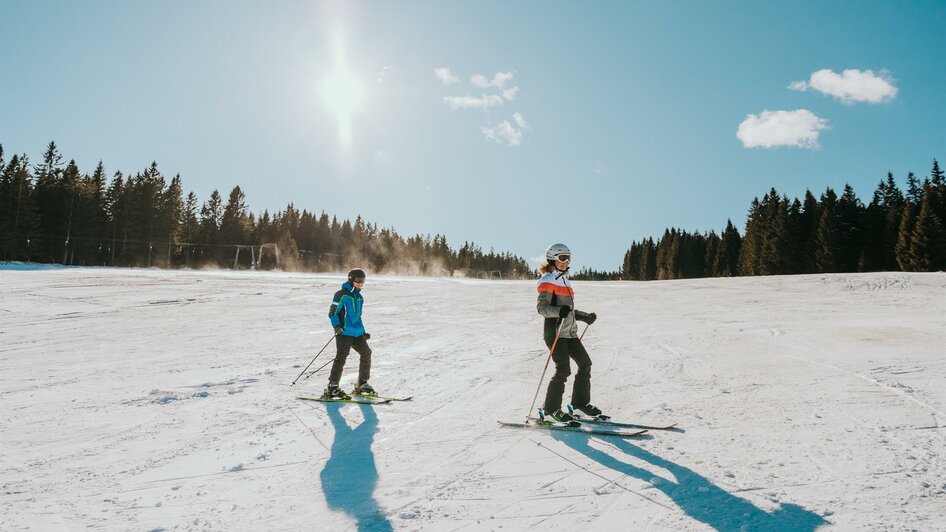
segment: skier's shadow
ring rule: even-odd
[[[330,509],[343,512],[355,519],[358,531],[393,531],[392,525],[373,497],[378,478],[378,474],[371,446],[378,427],[378,419],[371,405],[358,405],[365,419],[355,428],[350,427],[340,411],[343,405],[330,403],[325,405],[335,432],[330,457],[320,475],[324,495]]]
[[[660,474],[625,462],[589,445],[591,438],[582,434],[554,433],[555,438],[600,464],[615,471],[649,483],[668,497],[687,515],[717,530],[724,531],[753,530],[773,530],[812,531],[828,522],[817,514],[794,504],[782,503],[778,509],[770,513],[737,496],[731,494],[690,469],[660,457],[623,439],[607,438],[608,442],[627,455],[668,471],[674,478],[662,478]]]

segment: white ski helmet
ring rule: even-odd
[[[563,255],[568,255],[570,259],[571,253],[569,249],[565,244],[558,243],[552,245],[547,248],[546,253],[546,258],[550,263],[554,263],[554,261],[559,260],[559,257]]]

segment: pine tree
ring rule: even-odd
[[[705,253],[702,260],[703,264],[703,276],[716,277],[720,276],[719,272],[715,269],[716,263],[716,257],[718,256],[721,246],[721,238],[712,230],[705,238]]]
[[[178,173],[160,195],[159,202],[160,208],[158,222],[160,239],[166,240],[166,267],[171,267],[174,253],[180,240],[184,221],[184,209],[185,209],[181,179]]]
[[[635,241],[631,245],[625,254],[624,260],[622,265],[621,274],[621,278],[627,280],[640,280],[641,268],[641,264],[642,246]]]
[[[758,274],[764,275],[783,274],[789,271],[789,252],[790,246],[788,212],[788,197],[780,197],[774,188],[763,198],[760,210],[763,218],[761,224],[764,229],[761,236],[761,243],[757,265]]]
[[[61,237],[64,233],[65,224],[63,218],[65,195],[60,178],[63,158],[54,142],[50,142],[43,156],[42,162],[35,167],[36,176],[35,187],[38,222],[38,236],[36,245],[38,260],[42,262],[52,262],[58,259],[61,255],[62,243]]]
[[[862,241],[864,206],[855,194],[853,188],[847,183],[841,196],[838,200],[835,213],[837,224],[837,246],[835,255],[837,271],[844,272],[855,272],[858,268],[858,263],[861,253]]]
[[[73,238],[73,229],[76,219],[75,213],[77,209],[77,202],[81,202],[81,194],[79,170],[74,160],[70,160],[62,174],[61,187],[62,187],[61,204],[61,212],[64,217],[64,224],[62,228],[65,235],[63,250],[62,264],[69,264],[73,262],[69,257],[70,251],[74,256],[76,244]]]
[[[739,258],[742,245],[742,239],[736,227],[732,224],[731,220],[727,220],[727,225],[722,235],[718,249],[713,261],[713,270],[717,276],[729,277],[738,275],[739,263]]]
[[[899,228],[896,249],[896,260],[901,271],[915,271],[915,265],[913,261],[912,242],[913,244],[913,233],[917,212],[916,205],[909,201],[905,205],[903,214]]]
[[[818,273],[829,273],[837,271],[836,254],[838,231],[835,213],[837,198],[833,190],[828,188],[822,196],[820,208],[821,214],[815,240],[815,268]]]
[[[758,198],[754,198],[751,204],[747,218],[744,237],[743,238],[739,262],[739,275],[761,275],[759,265],[761,258],[764,233],[764,222],[762,208]]]
[[[911,236],[910,251],[910,262],[915,271],[936,271],[946,268],[946,229],[938,216],[934,211],[935,196],[931,185],[925,190]]]
[[[124,239],[125,219],[125,186],[122,171],[116,171],[113,176],[113,180],[106,190],[104,199],[107,222],[106,236],[110,239],[109,252],[111,265],[116,266],[119,252],[118,243],[119,235]]]
[[[200,214],[200,242],[202,245],[199,257],[205,260],[209,259],[219,263],[220,256],[219,249],[215,247],[218,244],[220,224],[223,212],[222,198],[216,189],[212,191],[209,198],[202,206]]]
[[[0,259],[13,260],[16,244],[16,226],[15,219],[17,196],[15,176],[19,165],[19,157],[15,154],[9,164],[4,164],[2,146],[0,144]]]
[[[244,244],[247,231],[247,217],[245,200],[245,196],[240,187],[236,186],[231,191],[226,205],[223,211],[220,221],[220,236],[223,244]]]
[[[935,187],[946,187],[946,178],[944,178],[944,172],[940,168],[937,161],[934,157],[933,166],[931,172],[931,184]]]
[[[913,172],[908,172],[907,183],[907,199],[915,205],[919,205],[922,192],[919,182]]]
[[[946,221],[946,177],[944,177],[944,172],[940,168],[937,160],[934,158],[931,174],[931,193],[933,197],[932,207],[934,212],[941,221]]]

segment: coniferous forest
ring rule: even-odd
[[[379,228],[358,216],[354,222],[298,209],[291,203],[281,212],[253,215],[239,186],[233,188],[226,199],[215,189],[202,203],[192,191],[186,195],[179,174],[168,181],[155,164],[128,176],[116,170],[110,180],[101,161],[91,173],[83,173],[73,161],[66,162],[53,141],[49,143],[40,162],[32,164],[24,153],[7,159],[0,144],[0,260],[86,265],[187,268],[212,267],[336,271],[360,264],[374,271],[437,275],[463,274],[480,277],[525,278],[535,275],[524,259],[509,253],[484,252],[479,246],[465,242],[457,251],[449,247],[443,235],[402,237],[392,228]],[[573,275],[577,279],[614,280],[658,280],[709,277],[812,273],[887,271],[937,271],[946,269],[946,178],[935,159],[929,176],[921,181],[908,172],[905,191],[899,188],[892,174],[880,181],[866,206],[848,184],[839,195],[829,187],[817,197],[807,190],[804,199],[790,199],[773,189],[751,202],[743,234],[729,220],[721,234],[669,229],[659,238],[632,242],[619,269],[611,272],[584,269]]]
[[[935,158],[930,175],[920,182],[911,171],[906,178],[906,191],[901,190],[890,173],[877,186],[869,203],[865,205],[856,195],[852,187],[846,184],[840,196],[829,187],[818,198],[807,190],[804,199],[791,199],[773,189],[751,202],[743,235],[729,220],[722,233],[692,233],[674,228],[665,230],[663,236],[655,241],[651,238],[630,244],[620,269],[611,273],[585,269],[574,275],[576,279],[613,280],[657,280],[708,277],[879,271],[938,271],[946,269],[946,179]]]
[[[460,272],[475,277],[525,278],[534,275],[525,260],[509,253],[484,252],[480,247],[468,242],[455,251],[449,247],[443,235],[402,237],[393,229],[381,228],[358,217],[353,223],[333,216],[296,209],[291,202],[283,211],[256,215],[249,211],[243,191],[236,185],[225,199],[216,189],[202,203],[193,192],[186,194],[179,174],[168,180],[154,163],[139,172],[125,174],[118,170],[109,178],[101,161],[91,173],[84,173],[72,159],[67,163],[54,142],[49,143],[40,162],[32,163],[26,155],[14,155],[7,160],[0,144],[0,261],[26,261],[61,264],[136,267],[270,269],[275,268],[308,271],[343,271],[359,265],[375,272],[450,275]]]

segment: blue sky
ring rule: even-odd
[[[108,171],[136,172],[156,160],[165,176],[181,173],[186,188],[205,200],[211,191],[241,185],[254,212],[282,210],[286,204],[395,227],[401,234],[444,233],[453,247],[467,240],[534,259],[555,241],[570,245],[578,268],[615,269],[632,240],[661,235],[665,227],[720,231],[728,217],[742,229],[750,200],[773,187],[792,196],[850,183],[865,201],[889,169],[902,184],[908,169],[926,177],[934,157],[946,159],[946,3],[940,2],[253,2],[72,2],[0,0],[0,142],[8,154],[27,152],[35,162],[50,139],[87,172],[102,158]]]

